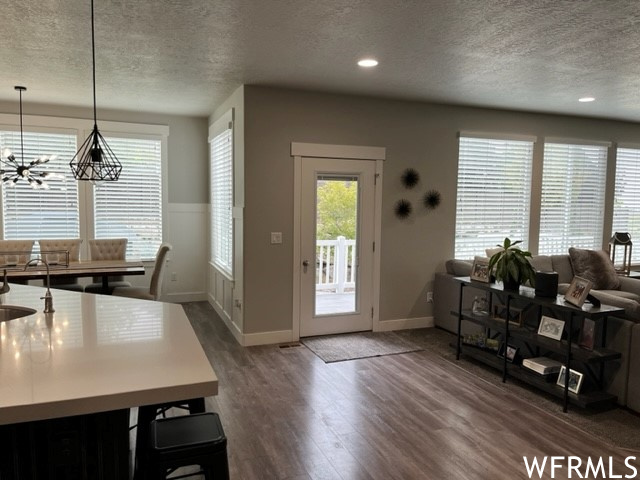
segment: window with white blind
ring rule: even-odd
[[[94,228],[95,238],[128,238],[127,257],[148,260],[154,259],[162,240],[162,176],[161,143],[159,139],[105,137],[107,143],[116,154],[122,165],[122,172],[117,182],[98,182],[94,187]]]
[[[519,139],[480,138],[461,134],[459,145],[458,176],[456,214],[455,249],[455,258],[470,259],[477,255],[485,255],[485,248],[492,248],[503,243],[505,237],[524,241],[523,248],[527,246],[529,225],[529,208],[532,170],[533,140]]]
[[[58,174],[46,179],[49,189],[34,189],[23,179],[19,179],[16,183],[9,181],[2,184],[3,239],[31,239],[78,238],[80,234],[78,199],[78,185],[69,168],[69,162],[76,152],[76,134],[24,132],[24,161],[25,165],[42,155],[57,156],[49,162],[33,169],[39,172],[45,172]],[[0,131],[0,149],[9,148],[14,154],[18,162],[22,162],[20,135],[20,131]]]
[[[210,140],[210,190],[211,212],[211,261],[219,269],[233,279],[233,218],[232,214],[233,202],[233,135],[232,122],[227,122],[224,129]]]
[[[607,145],[584,145],[546,142],[544,149],[539,247],[539,254],[548,255],[566,253],[570,247],[590,249],[602,249],[602,243],[607,154]]]
[[[632,263],[640,264],[640,246],[638,242],[640,238],[640,148],[618,148],[617,153],[615,187],[613,213],[613,225],[612,232],[628,232],[636,244],[632,250]]]

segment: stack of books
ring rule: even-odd
[[[559,372],[563,364],[559,361],[546,357],[535,357],[533,358],[529,358],[523,359],[522,363],[523,367],[527,368],[539,374],[544,375],[550,375]]]

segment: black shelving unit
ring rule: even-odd
[[[590,304],[586,304],[579,308],[565,302],[561,295],[554,298],[536,297],[532,288],[522,286],[518,291],[503,290],[502,284],[471,281],[469,277],[460,277],[455,279],[460,283],[460,293],[458,311],[452,313],[458,316],[458,324],[456,346],[456,358],[463,354],[501,371],[504,383],[509,376],[516,378],[557,397],[562,398],[565,413],[569,403],[582,407],[596,407],[616,402],[617,397],[602,390],[602,382],[605,362],[621,358],[621,353],[604,348],[606,340],[606,323],[609,315],[623,313],[624,309],[606,305],[595,307]],[[549,382],[540,375],[520,365],[509,363],[506,356],[498,357],[494,352],[461,343],[461,327],[463,321],[473,322],[499,334],[506,346],[511,338],[517,340],[531,350],[554,353],[561,358],[567,370],[564,387]],[[520,307],[537,307],[537,321],[539,322],[543,312],[568,318],[566,339],[556,340],[542,336],[524,327],[511,325],[508,321],[493,318],[489,315],[476,315],[471,311],[462,309],[464,289],[467,285],[488,292],[490,312],[494,296],[498,296],[508,312],[515,301]],[[575,318],[588,318],[602,323],[600,345],[591,350],[587,350],[578,346],[573,340]],[[569,371],[573,362],[580,364],[597,380],[596,385],[601,388],[576,394],[569,391]]]

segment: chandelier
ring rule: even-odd
[[[27,90],[25,86],[15,86],[15,90],[19,91],[20,99],[20,161],[17,160],[14,153],[8,148],[4,148],[0,157],[0,172],[3,184],[10,186],[16,185],[20,179],[24,179],[34,188],[48,189],[49,187],[45,180],[47,178],[54,178],[55,174],[39,171],[39,166],[46,163],[56,158],[56,156],[40,156],[29,163],[25,166],[24,157],[23,122],[22,103],[22,92]]]
[[[94,2],[91,0],[91,28],[92,50],[93,94],[94,127],[91,133],[80,147],[78,151],[70,162],[70,166],[74,176],[77,180],[94,181],[114,181],[118,180],[122,167],[117,158],[99,131],[97,126],[96,103],[96,80],[95,57],[94,9]]]

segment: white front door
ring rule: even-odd
[[[373,314],[373,284],[375,209],[375,184],[376,162],[369,160],[353,160],[322,158],[303,158],[301,171],[300,238],[301,273],[300,278],[300,337],[307,336],[371,330]]]

